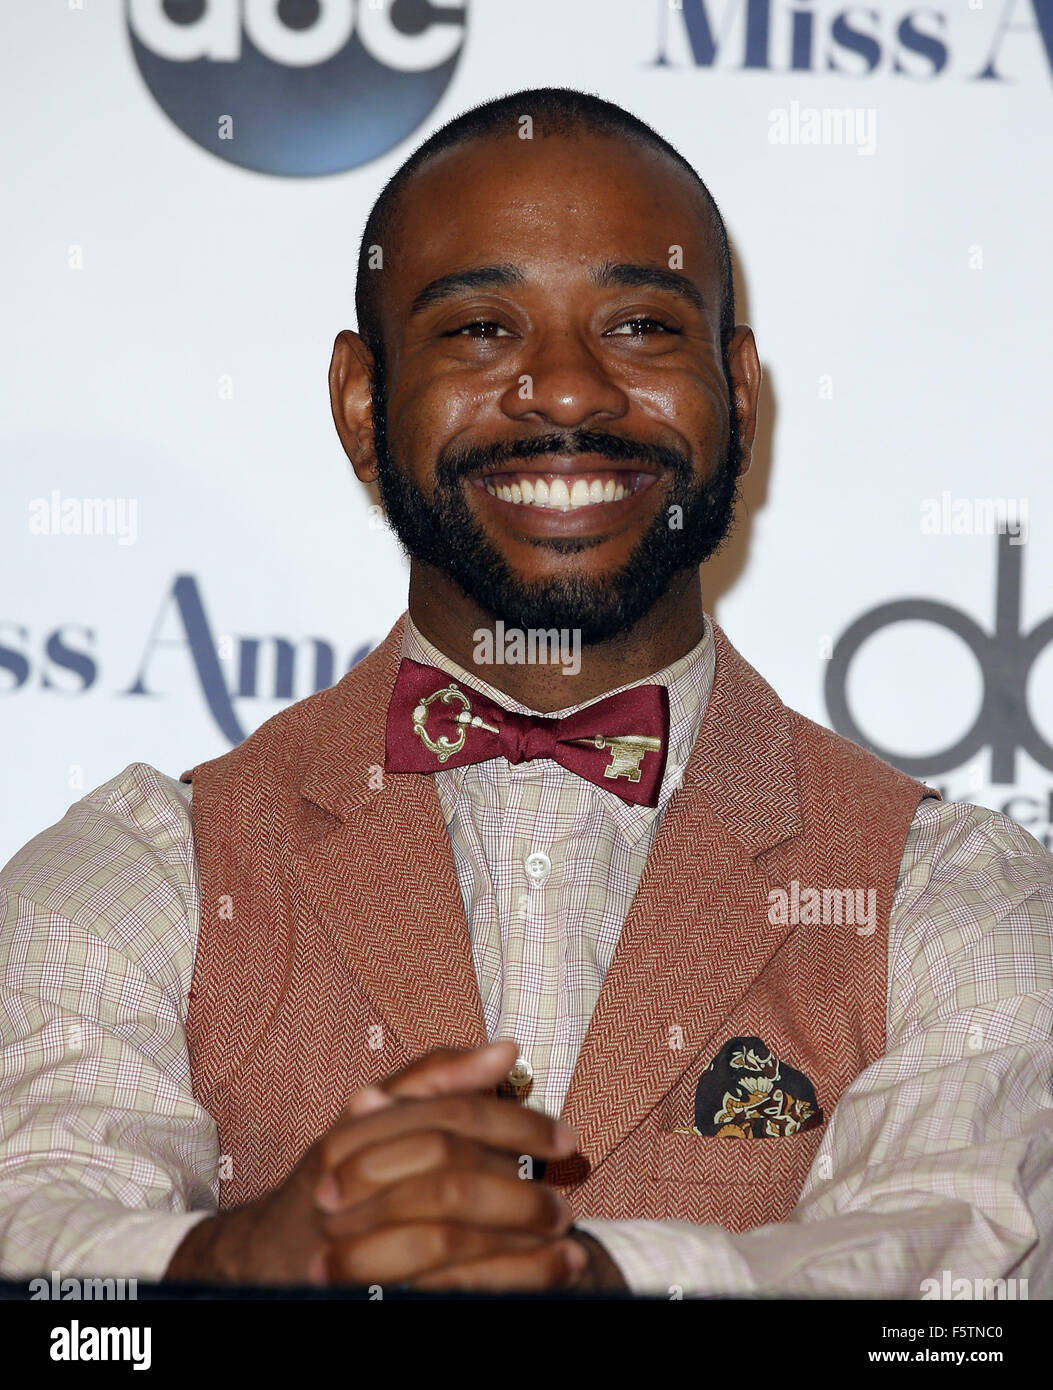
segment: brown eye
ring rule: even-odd
[[[652,329],[658,329],[665,333],[674,333],[678,331],[663,321],[647,316],[631,318],[608,332],[612,335],[618,335],[635,336],[649,334]]]
[[[491,338],[500,333],[508,333],[503,327],[495,321],[481,320],[475,320],[449,332],[444,336],[468,336],[476,338]]]

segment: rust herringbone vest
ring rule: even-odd
[[[907,830],[920,799],[932,790],[787,708],[715,624],[716,668],[713,694],[680,787],[666,809],[586,1035],[562,1113],[582,1132],[581,1160],[547,1171],[581,1217],[692,1220],[741,1230],[789,1215],[842,1090],[885,1049],[888,916]],[[333,1123],[349,1094],[438,1046],[470,1046],[487,1041],[456,868],[431,776],[383,772],[385,715],[401,652],[402,620],[382,644],[335,685],[282,711],[229,753],[192,768],[194,834],[201,878],[202,914],[187,1024],[194,1094],[215,1119],[231,1176],[221,1184],[221,1207],[249,1201],[280,1183],[310,1143]],[[769,1138],[700,1137],[691,1131],[699,1078],[734,1038],[758,1038],[789,1074],[806,1076],[825,1118],[820,1126]],[[816,889],[829,900],[874,889],[875,927],[818,922],[788,907]]]

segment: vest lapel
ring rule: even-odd
[[[787,712],[775,693],[735,650],[715,623],[716,663],[714,686],[696,745],[685,768],[683,782],[667,806],[589,1026],[562,1112],[582,1132],[582,1150],[594,1169],[677,1082],[702,1049],[717,1038],[720,1028],[793,927],[768,922],[768,895],[773,883],[756,862],[757,855],[802,832],[795,753]]]
[[[452,850],[431,776],[383,774],[387,709],[402,653],[403,618],[380,646],[334,688],[334,698],[314,735],[310,760],[300,788],[303,797],[333,817],[320,836],[291,856],[297,887],[411,1059],[439,1047],[472,1047],[486,1042],[485,1024]]]

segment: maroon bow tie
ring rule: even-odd
[[[519,714],[505,710],[485,696],[434,667],[403,658],[388,709],[385,770],[394,773],[429,773],[505,756],[511,764],[545,757],[634,804],[656,806],[666,760],[668,739],[668,690],[661,685],[642,685],[605,698],[563,718]]]

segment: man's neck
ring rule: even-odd
[[[549,661],[524,660],[510,644],[519,640],[513,630],[498,622],[432,568],[424,572],[414,561],[410,576],[409,613],[421,634],[446,657],[517,702],[542,713],[582,704],[614,689],[641,680],[675,662],[700,642],[705,628],[699,572],[692,570],[675,578],[669,589],[637,624],[611,640],[573,649],[573,634],[566,634],[560,654],[551,651]]]

